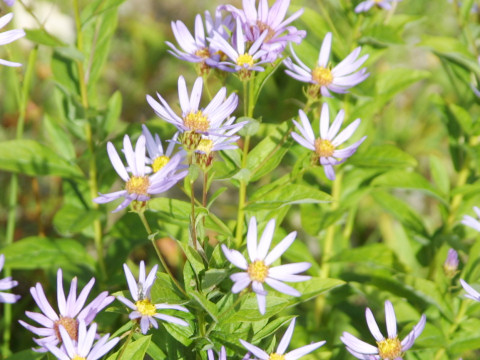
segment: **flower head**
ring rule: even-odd
[[[204,108],[200,108],[200,102],[203,86],[203,80],[200,76],[195,82],[190,97],[189,95],[184,77],[180,76],[178,80],[178,89],[181,111],[181,115],[177,115],[163,98],[157,93],[160,103],[156,101],[153,97],[147,94],[147,101],[159,117],[176,126],[179,131],[183,133],[206,134],[217,134],[221,135],[225,131],[231,129],[240,129],[245,123],[233,124],[233,120],[228,120],[229,117],[235,110],[238,104],[238,95],[232,94],[226,99],[226,87],[221,88],[208,105]]]
[[[287,68],[286,73],[292,77],[302,82],[310,83],[314,85],[316,95],[319,90],[322,96],[331,97],[330,91],[337,93],[347,93],[348,89],[358,84],[366,79],[369,75],[365,67],[358,71],[356,70],[368,59],[368,54],[358,58],[362,47],[358,47],[349,54],[346,58],[333,68],[330,67],[329,62],[331,47],[332,36],[329,32],[325,37],[322,44],[316,66],[312,69],[306,66],[297,56],[291,47],[292,56],[298,64],[294,63],[291,58],[284,59],[284,63]]]
[[[349,125],[342,131],[338,133],[344,119],[344,111],[340,110],[331,126],[330,125],[328,103],[323,103],[320,121],[320,137],[315,138],[312,127],[305,113],[299,109],[299,116],[302,124],[293,121],[300,134],[292,132],[292,137],[301,145],[313,151],[313,157],[316,163],[318,161],[324,168],[325,173],[328,179],[335,180],[335,174],[333,166],[343,163],[348,158],[354,154],[359,146],[366,138],[366,135],[353,144],[343,149],[336,149],[352,136],[360,123],[360,119],[357,119]]]
[[[129,314],[130,320],[138,320],[142,333],[146,334],[151,326],[158,329],[158,324],[155,318],[168,322],[184,326],[188,326],[187,322],[179,318],[156,312],[160,309],[170,309],[188,312],[188,309],[180,305],[160,304],[153,304],[150,295],[151,289],[155,281],[158,265],[155,265],[147,276],[145,272],[145,264],[141,260],[140,265],[138,283],[135,279],[132,273],[126,264],[123,265],[129,289],[132,297],[135,303],[122,296],[116,298],[134,311]]]
[[[222,345],[220,353],[218,355],[218,360],[227,360],[225,347],[223,346]],[[207,352],[208,356],[208,360],[215,360],[214,353],[212,349],[209,349]]]
[[[367,11],[375,5],[384,9],[385,10],[390,10],[392,6],[393,2],[397,2],[402,0],[365,0],[367,1],[363,1],[360,3],[355,7],[355,11],[356,13],[365,12]]]
[[[295,325],[295,319],[293,319],[290,324],[287,330],[281,340],[278,346],[276,351],[270,354],[259,348],[245,341],[240,339],[240,341],[245,348],[253,354],[259,359],[264,360],[296,360],[309,353],[324,345],[327,341],[322,341],[310,344],[291,351],[285,354],[285,352],[291,340],[293,333]]]
[[[94,340],[96,336],[97,325],[93,323],[88,330],[85,322],[81,320],[78,326],[78,340],[72,340],[68,332],[64,326],[60,325],[59,330],[63,345],[60,349],[50,343],[46,344],[47,349],[60,360],[97,360],[107,353],[119,342],[120,338],[116,337],[108,341],[109,334],[107,334],[102,337],[93,345]]]
[[[465,296],[468,298],[469,298],[478,302],[480,302],[480,293],[478,292],[472,287],[462,279],[460,279],[460,282],[462,286],[467,293]]]
[[[461,223],[470,227],[480,232],[480,221],[468,215],[464,215],[463,219],[462,219]],[[479,217],[480,219],[480,208],[476,207],[473,208],[478,218]]]
[[[57,273],[57,298],[59,314],[54,311],[47,299],[40,283],[30,289],[31,294],[37,305],[43,314],[26,311],[26,316],[43,326],[41,327],[35,327],[21,320],[19,322],[30,331],[41,338],[33,340],[41,347],[39,351],[43,352],[47,351],[46,344],[55,346],[63,340],[58,328],[62,326],[72,340],[78,341],[79,322],[82,321],[87,325],[92,322],[97,314],[114,300],[114,296],[109,296],[107,291],[101,293],[88,305],[84,307],[87,298],[95,282],[93,277],[83,289],[77,299],[77,280],[76,276],[72,281],[67,299],[64,293],[62,279],[62,271],[60,268]]]
[[[454,277],[457,272],[458,267],[459,263],[458,254],[454,249],[448,249],[448,254],[443,266],[444,272],[446,276],[450,278]]]
[[[169,189],[173,186],[181,179],[186,176],[187,171],[175,172],[183,168],[180,164],[183,158],[180,154],[174,156],[156,172],[148,177],[147,173],[151,170],[146,166],[146,139],[143,134],[138,138],[134,151],[129,137],[125,134],[123,151],[128,165],[128,171],[121,160],[113,144],[108,141],[107,149],[110,160],[116,172],[125,182],[125,189],[120,191],[101,195],[93,200],[98,203],[106,203],[123,197],[124,201],[112,212],[116,212],[126,207],[134,200],[141,201],[149,201],[150,195],[161,193]]]
[[[18,285],[18,282],[13,280],[12,280],[11,276],[6,278],[0,279],[0,290],[8,290]],[[8,293],[0,292],[0,303],[15,303],[20,297],[20,295],[17,295]],[[3,254],[0,254],[0,272],[2,271],[4,264],[5,258]]]
[[[366,310],[366,317],[368,326],[377,343],[377,347],[364,342],[347,332],[344,332],[340,339],[345,344],[348,351],[358,359],[367,359],[369,358],[377,360],[397,360],[402,359],[403,353],[412,347],[414,342],[423,331],[426,321],[425,315],[422,315],[420,320],[406,337],[402,341],[398,340],[396,318],[393,306],[390,301],[385,301],[385,314],[388,337],[384,337],[380,331],[372,312],[368,307]]]
[[[5,4],[8,6],[13,6],[15,2],[15,0],[4,0]]]
[[[231,5],[224,5],[225,10],[230,11],[235,17],[240,19],[247,41],[254,42],[258,40],[266,30],[267,33],[261,45],[261,49],[266,53],[262,56],[262,60],[273,62],[279,57],[285,48],[287,43],[291,42],[300,43],[307,33],[303,30],[299,30],[289,24],[302,15],[303,9],[297,11],[285,20],[285,17],[291,0],[277,0],[270,9],[267,0],[259,0],[258,7],[258,11],[255,7],[256,0],[243,0],[243,9],[238,9]]]
[[[24,30],[18,29],[14,29],[16,30],[11,30],[0,33],[0,45],[8,44],[26,35],[25,34]],[[11,21],[13,17],[13,13],[8,13],[0,18],[0,29],[7,25]],[[7,66],[13,67],[17,67],[22,65],[21,63],[11,62],[6,60],[0,59],[0,64]],[[14,2],[10,0],[6,0],[6,5],[12,6]]]
[[[272,263],[280,257],[285,252],[295,239],[296,235],[295,231],[288,234],[269,254],[268,252],[273,238],[275,226],[275,218],[269,221],[257,245],[257,222],[255,217],[252,217],[249,224],[247,235],[247,250],[251,262],[249,263],[239,251],[229,249],[224,245],[222,245],[223,252],[228,260],[237,267],[246,271],[235,273],[230,277],[234,284],[232,288],[232,293],[238,293],[247,287],[251,284],[252,290],[256,293],[259,310],[262,315],[266,310],[266,296],[267,292],[264,288],[264,282],[277,291],[293,296],[300,296],[300,293],[295,289],[283,283],[282,281],[293,282],[300,282],[310,279],[310,276],[296,275],[310,268],[311,264],[307,262],[289,264],[272,267]]]

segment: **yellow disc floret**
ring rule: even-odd
[[[254,63],[254,59],[253,58],[250,54],[246,53],[247,54],[240,55],[238,56],[237,61],[237,65],[244,67],[244,65],[248,65],[248,67],[253,67]]]
[[[156,310],[155,305],[152,304],[148,298],[147,298],[140,300],[135,303],[137,309],[142,315],[147,316],[152,316],[156,314]]]
[[[128,181],[126,184],[126,189],[129,194],[132,194],[147,195],[150,184],[149,178],[146,176],[132,176]]]
[[[152,168],[153,172],[155,173],[159,171],[161,169],[168,163],[170,159],[168,156],[162,155],[163,156],[159,156],[153,161]]]
[[[249,276],[252,281],[264,282],[266,277],[268,276],[268,271],[269,267],[261,260],[257,260],[255,261],[249,265],[247,271]]]
[[[195,53],[196,56],[200,57],[205,59],[210,57],[210,52],[208,48],[204,48],[197,50]]]
[[[213,145],[213,141],[209,139],[202,139],[198,145],[196,150],[203,152],[203,153],[208,154],[212,151]]]
[[[74,360],[86,360],[86,358],[84,357],[78,356],[80,355],[76,355],[71,359]]]
[[[54,322],[53,331],[54,329],[55,334],[60,341],[62,341],[62,340],[59,329],[59,325],[62,325],[72,340],[78,341],[78,321],[72,318],[68,317],[60,317],[60,319]]]
[[[316,139],[314,144],[315,148],[315,153],[320,157],[330,157],[334,154],[335,146],[328,140],[320,138]]]
[[[383,359],[395,359],[401,357],[402,353],[402,346],[400,341],[397,336],[394,338],[387,338],[381,341],[377,342],[378,349],[380,357]]]
[[[203,114],[201,110],[200,110],[195,113],[191,112],[184,117],[183,121],[184,125],[189,129],[193,131],[204,132],[205,132],[209,129],[209,125],[210,125],[207,117]]]
[[[285,360],[285,356],[280,354],[275,353],[271,353],[269,356],[269,360]]]
[[[317,83],[322,86],[326,86],[330,85],[333,81],[333,76],[331,72],[328,68],[321,67],[317,67],[312,70],[312,79]]]

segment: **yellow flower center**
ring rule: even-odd
[[[62,325],[65,329],[72,340],[78,341],[78,321],[72,318],[68,317],[60,317],[60,319],[54,322],[54,324],[53,329],[57,338],[61,341],[62,341],[59,329],[59,325]]]
[[[312,71],[312,79],[316,82],[322,86],[327,86],[333,82],[333,76],[331,72],[328,68],[320,67],[315,67]]]
[[[204,48],[197,50],[195,53],[196,56],[200,57],[205,59],[210,57],[210,52],[208,48]]]
[[[74,360],[86,360],[86,358],[84,357],[78,356],[80,355],[76,355],[71,359]]]
[[[183,121],[185,126],[191,130],[193,131],[206,132],[209,128],[209,122],[206,116],[202,114],[204,113],[200,110],[195,113],[190,113],[186,115]]]
[[[265,44],[266,43],[274,37],[275,33],[275,31],[268,25],[258,20],[256,23],[256,24],[260,31],[260,33],[262,33],[266,30],[268,31],[267,35],[264,40]]]
[[[159,171],[161,169],[169,162],[170,158],[167,156],[166,156],[163,155],[156,158],[155,159],[152,165],[153,172],[155,173]]]
[[[238,55],[237,61],[237,65],[241,66],[242,68],[246,63],[248,66],[249,67],[253,67],[254,63],[254,59],[253,58],[250,54],[247,53],[239,56]]]
[[[398,358],[402,356],[402,348],[400,340],[396,337],[394,338],[387,338],[381,341],[377,342],[380,357],[383,359],[394,359]]]
[[[327,140],[320,138],[316,139],[314,144],[315,148],[315,153],[320,157],[329,157],[333,155],[335,148],[335,146],[328,140]]]
[[[272,353],[271,355],[270,353],[269,360],[285,360],[285,356],[280,354],[275,353]]]
[[[257,260],[249,265],[247,271],[247,272],[249,276],[252,281],[264,282],[266,277],[268,276],[268,271],[269,267],[261,260]]]
[[[146,176],[141,177],[137,176],[132,176],[128,181],[126,185],[126,189],[129,194],[133,194],[146,195],[148,194],[148,190],[150,183],[149,178]]]
[[[148,298],[147,298],[140,300],[135,303],[136,306],[138,311],[143,315],[150,316],[152,316],[156,314],[156,310],[155,305],[152,304]]]
[[[198,145],[197,148],[198,151],[201,151],[205,153],[205,154],[209,154],[211,151],[213,147],[213,141],[209,139],[202,139]]]

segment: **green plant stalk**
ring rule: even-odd
[[[457,329],[465,314],[467,307],[467,302],[466,300],[462,300],[459,310],[455,318],[448,331],[447,336],[449,338],[452,336]],[[437,351],[434,360],[440,360],[447,350],[443,347]]]
[[[17,94],[19,105],[19,115],[16,132],[16,139],[21,139],[23,135],[27,104],[30,89],[34,73],[34,70],[38,52],[38,46],[35,46],[33,50],[30,53],[23,83],[20,94]],[[18,175],[13,173],[10,180],[9,189],[8,207],[7,222],[5,240],[5,245],[13,244],[14,234],[16,226],[16,217],[18,186]],[[4,305],[3,318],[3,342],[1,352],[5,358],[11,354],[10,348],[12,315],[12,305],[5,303]],[[4,270],[5,277],[9,277],[12,273],[10,268],[6,267]]]
[[[123,356],[125,351],[132,339],[133,333],[134,333],[137,326],[135,322],[130,331],[129,334],[118,355],[117,354],[116,360],[121,360],[121,359]]]
[[[85,129],[87,144],[90,153],[89,166],[89,180],[90,195],[93,201],[98,195],[97,170],[95,152],[94,139],[91,125],[87,117]],[[93,224],[94,228],[94,241],[97,254],[97,259],[102,277],[104,280],[107,275],[104,259],[102,227],[100,219],[96,219]],[[81,61],[77,61],[79,83],[79,87],[82,105],[86,116],[87,111],[89,107],[87,85],[85,81],[85,76],[83,64]],[[80,13],[78,0],[73,0],[74,6],[74,12],[77,35],[77,47],[80,52],[83,52],[83,35],[81,27]],[[92,201],[92,206],[94,210],[98,209],[98,204]]]
[[[170,270],[164,258],[159,249],[154,237],[152,236],[153,234],[151,229],[145,216],[143,212],[137,212],[141,220],[141,221],[145,228],[160,261],[162,266],[164,269],[168,274],[181,293],[187,297],[187,294],[183,288],[174,276]]]

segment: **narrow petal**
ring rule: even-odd
[[[295,325],[296,319],[294,318],[289,325],[278,346],[277,349],[276,353],[283,355],[288,347],[290,343]]]
[[[329,108],[327,103],[324,103],[322,107],[320,119],[320,137],[323,139],[327,139],[328,137],[329,123],[330,123],[329,118]]]
[[[138,301],[139,300],[138,295],[138,289],[136,280],[133,275],[129,268],[126,264],[123,264],[125,275],[130,292],[134,301]]]
[[[258,245],[257,250],[257,255],[256,260],[264,260],[270,247],[273,238],[275,227],[275,219],[271,219],[267,224],[263,232]]]
[[[231,250],[227,248],[223,243],[222,246],[222,250],[225,256],[231,263],[240,268],[244,270],[247,270],[248,266],[248,264],[246,260],[242,254],[236,250]]]
[[[265,263],[266,265],[270,265],[282,255],[291,245],[295,239],[296,237],[296,231],[294,231],[287,235],[280,243],[275,246],[273,250],[269,253],[265,259]]]
[[[241,339],[239,339],[240,343],[250,352],[257,357],[262,360],[268,360],[270,355],[263,350]]]
[[[278,291],[285,294],[297,297],[301,295],[301,293],[297,290],[290,286],[285,284],[282,282],[269,277],[268,276],[265,280],[266,283],[273,288]]]
[[[397,329],[396,318],[393,306],[391,302],[387,300],[385,303],[385,314],[386,322],[388,337],[391,338],[395,338],[397,335]]]
[[[327,33],[322,43],[321,49],[319,55],[318,62],[318,66],[326,68],[328,64],[329,57],[331,49],[332,36],[331,32]]]
[[[377,323],[376,322],[372,312],[369,308],[367,308],[365,313],[368,327],[370,331],[374,337],[377,342],[381,341],[385,339],[383,335],[381,333]]]
[[[318,342],[303,346],[290,352],[285,355],[285,360],[296,360],[313,351],[324,345],[327,341],[320,341],[322,342]]]
[[[253,262],[257,259],[257,224],[256,217],[252,216],[249,223],[247,235],[247,248],[250,260]]]

